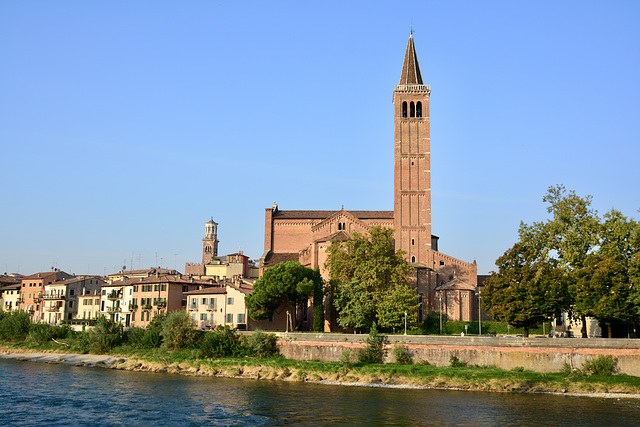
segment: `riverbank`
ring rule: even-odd
[[[640,382],[636,377],[620,376],[590,376],[579,374],[546,374],[524,371],[505,371],[488,367],[438,367],[427,365],[398,365],[394,364],[370,365],[348,364],[282,359],[229,358],[221,359],[192,359],[159,352],[148,355],[111,354],[107,355],[78,354],[55,351],[50,352],[17,348],[0,347],[0,358],[43,363],[57,363],[71,366],[96,367],[134,371],[153,372],[195,376],[203,376],[263,380],[310,382],[319,384],[367,387],[374,387],[527,393],[539,393],[602,398],[623,398],[640,399]]]

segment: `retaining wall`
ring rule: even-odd
[[[437,366],[448,366],[453,355],[470,365],[493,366],[507,370],[518,367],[539,372],[559,372],[567,365],[573,368],[581,368],[586,361],[601,355],[613,355],[617,360],[618,372],[640,377],[640,340],[632,339],[521,338],[465,336],[464,337],[444,336],[393,335],[384,337],[385,362],[393,362],[393,347],[397,344],[406,346],[411,352],[414,362],[424,361]],[[287,358],[303,360],[339,361],[345,349],[349,349],[352,353],[363,347],[368,334],[331,334],[285,333],[276,333],[281,353]]]

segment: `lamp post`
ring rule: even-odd
[[[439,297],[440,309],[440,335],[442,335],[442,296],[440,293]]]
[[[478,312],[479,330],[479,335],[482,335],[481,330],[481,297],[480,292],[477,292],[478,300]]]
[[[405,323],[404,334],[406,337],[407,333],[407,313],[405,310],[404,314],[405,318],[404,317]]]
[[[289,331],[289,310],[287,310],[286,315],[286,328],[285,333],[288,333]]]

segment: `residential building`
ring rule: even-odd
[[[249,320],[246,308],[244,302],[244,296],[252,292],[252,284],[237,277],[235,281],[227,280],[222,281],[213,287],[209,287],[192,291],[186,293],[187,301],[187,310],[196,324],[198,329],[202,330],[213,329],[217,326],[226,326],[243,330],[248,329],[248,324]]]
[[[97,319],[101,314],[101,288],[93,291],[86,290],[84,294],[78,296],[78,308],[76,318],[78,321],[91,320]]]
[[[58,280],[74,278],[73,276],[57,269],[50,272],[41,272],[22,278],[21,283],[21,296],[19,310],[29,311],[32,321],[37,322],[44,320],[43,302],[42,298],[45,286],[49,285]]]
[[[19,282],[14,284],[6,285],[0,289],[0,306],[3,311],[15,311],[19,309],[20,299],[21,283]]]
[[[154,276],[133,278],[128,278],[124,280],[103,285],[102,300],[102,312],[110,316],[115,321],[121,322],[126,326],[146,327],[159,312],[166,313],[185,309],[187,304],[186,293],[200,288],[214,286],[214,279],[200,280],[180,274],[162,274],[158,271]]]
[[[79,301],[78,297],[87,293],[98,293],[104,281],[100,276],[82,276],[77,278],[57,280],[50,284],[45,285],[42,297],[42,304],[44,307],[44,321],[51,324],[60,324],[61,320],[70,321],[76,317],[79,309]]]

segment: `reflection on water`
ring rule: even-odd
[[[582,398],[559,396],[490,393],[330,386],[314,384],[228,379],[133,372],[0,360],[0,423],[16,425],[123,425],[127,424],[166,425],[401,425],[533,425],[537,426],[614,425],[632,425],[640,418],[640,400]]]

